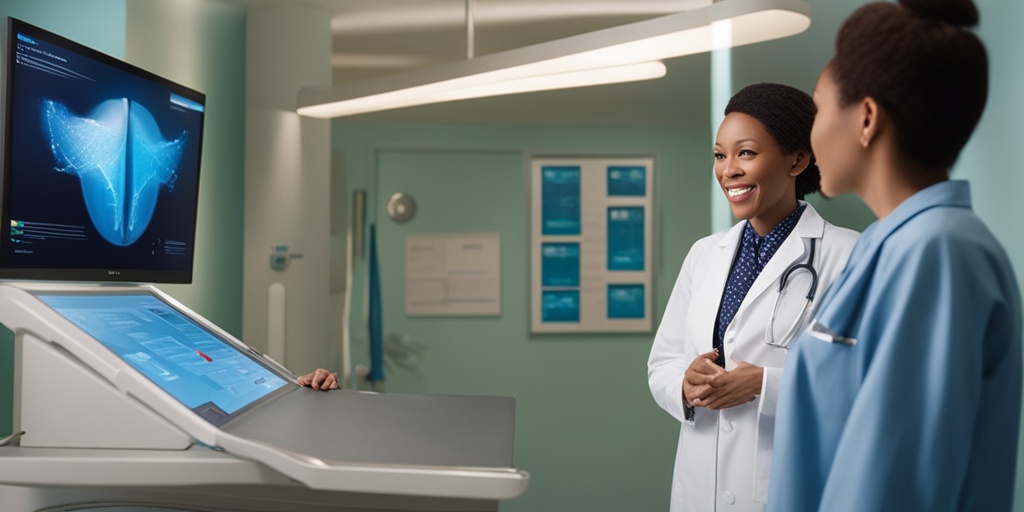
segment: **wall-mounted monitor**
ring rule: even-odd
[[[188,283],[192,278],[205,96],[201,93],[30,24],[9,17],[5,53],[6,64],[3,177],[0,216],[0,279]]]

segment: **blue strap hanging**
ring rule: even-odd
[[[368,380],[375,383],[384,381],[383,349],[382,342],[382,322],[379,267],[375,229],[375,225],[371,223],[369,227],[369,321],[370,361],[370,372],[368,376]]]

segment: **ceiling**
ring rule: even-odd
[[[668,74],[663,78],[649,81],[479,99],[400,109],[343,118],[350,121],[497,124],[568,124],[670,126],[680,124],[686,116],[707,116],[709,56],[698,55],[667,60]],[[467,0],[235,0],[250,9],[299,5],[323,9],[331,14],[333,37],[333,78],[336,85],[467,58]],[[480,56],[687,10],[710,4],[712,0],[468,0],[474,2],[473,31],[474,55]]]

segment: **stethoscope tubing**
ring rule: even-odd
[[[815,296],[818,282],[818,275],[813,266],[817,239],[811,238],[808,258],[805,263],[793,263],[783,273],[780,279],[778,295],[764,335],[764,341],[767,345],[778,348],[787,349],[790,342],[800,327],[806,320],[806,315]],[[798,270],[807,270],[811,277],[811,283],[805,296],[805,302],[793,323],[779,342],[774,340],[774,326],[780,307],[783,293],[791,275]]]
[[[783,292],[790,276],[794,272],[801,269],[806,269],[811,275],[812,279],[811,284],[805,297],[812,302],[815,296],[818,282],[818,276],[816,271],[813,266],[816,246],[816,239],[810,238],[810,246],[809,255],[806,263],[795,263],[789,266],[783,273],[780,280],[779,293]]]

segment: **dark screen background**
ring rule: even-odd
[[[175,106],[169,101],[173,93],[202,105],[206,99],[200,94],[26,24],[14,21],[9,31],[8,54],[7,151],[3,184],[3,230],[0,241],[0,266],[5,274],[13,273],[8,269],[34,269],[46,272],[27,272],[29,278],[40,278],[166,282],[191,281],[203,121],[203,112]],[[161,186],[155,212],[144,234],[127,248],[110,244],[95,230],[86,208],[79,176],[54,170],[58,165],[43,131],[42,101],[48,99],[65,105],[74,116],[85,117],[103,101],[125,97],[144,106],[154,117],[164,139],[175,139],[187,130],[188,138],[178,169],[173,189]],[[85,240],[48,239],[34,242],[31,246],[13,243],[8,232],[11,220],[77,225],[85,228]],[[48,59],[82,76],[62,76],[36,68],[19,58],[19,32],[37,43],[29,46],[40,51],[22,52],[44,62]],[[183,254],[166,254],[162,248],[166,239],[185,243]],[[126,271],[124,276],[108,275],[110,270]]]

